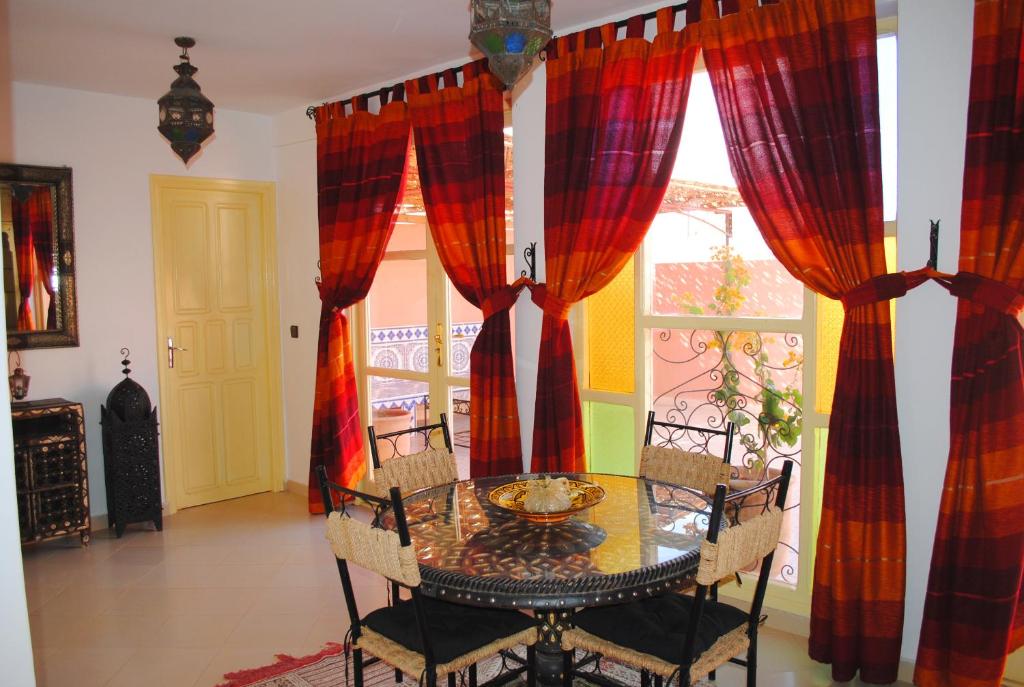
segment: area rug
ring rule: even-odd
[[[225,674],[225,680],[217,687],[337,687],[341,685],[352,686],[352,672],[350,667],[346,674],[345,658],[342,645],[330,643],[321,651],[312,655],[298,658],[286,655],[278,655],[276,663],[268,666]],[[395,685],[393,668],[379,661],[364,670],[364,687],[380,687]],[[622,665],[602,660],[600,668],[602,674],[629,685],[640,685],[639,673]],[[482,684],[502,670],[502,658],[496,657],[478,664],[478,682]],[[415,681],[407,677],[403,684],[414,687]],[[587,681],[580,679],[577,684],[585,685]],[[445,680],[439,680],[439,685],[445,685]]]

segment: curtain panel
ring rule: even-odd
[[[11,212],[18,287],[20,298],[18,305],[18,331],[32,331],[36,329],[31,300],[34,285],[37,279],[35,249],[36,227],[39,222],[40,198],[43,193],[49,195],[49,188],[35,188],[28,186],[16,186],[12,195]]]
[[[383,105],[379,114],[365,112],[365,101],[356,99],[353,112],[347,115],[341,103],[329,103],[316,109],[319,234],[322,280],[320,284],[321,311],[311,447],[308,504],[311,513],[323,513],[315,472],[318,465],[325,465],[330,479],[348,488],[355,487],[367,469],[351,345],[349,321],[343,311],[366,297],[395,225],[396,208],[404,190],[410,130],[407,108],[397,89],[396,102]]]
[[[978,0],[975,4],[974,40],[961,227],[959,272],[950,289],[959,298],[951,381],[951,447],[940,506],[914,681],[922,687],[1000,685],[1007,654],[1024,645],[1024,369],[1020,315],[1024,302],[1024,107],[1024,5],[1018,0]]]
[[[858,289],[856,300],[843,297],[885,272],[874,0],[785,0],[764,6],[746,0],[727,4],[724,17],[701,22],[704,55],[722,122],[731,166],[740,191],[769,247],[793,276],[818,293],[844,301],[846,313],[828,441],[823,500],[813,587],[810,656],[832,664],[833,680],[848,681],[859,671],[864,682],[887,683],[896,680],[900,654],[905,588],[905,514],[888,305]]]
[[[43,187],[32,194],[30,211],[32,240],[36,263],[40,277],[39,281],[49,298],[46,321],[46,329],[56,329],[56,294],[51,278],[54,267],[53,240],[54,234],[54,210],[51,192],[48,187]]]
[[[506,250],[504,123],[504,96],[502,84],[487,69],[485,60],[463,67],[464,84],[459,88],[454,71],[445,72],[443,90],[436,75],[406,83],[421,185],[430,230],[443,267],[460,295],[483,312],[483,324],[472,349],[470,364],[470,473],[472,477],[519,473],[522,469],[522,452],[515,384],[509,311],[519,293],[506,282]]]
[[[639,246],[662,201],[674,165],[697,49],[695,27],[674,31],[674,11],[669,7],[658,12],[658,34],[652,43],[643,38],[644,20],[638,16],[628,23],[625,37],[617,38],[614,24],[555,39],[548,47],[545,185],[545,250],[546,284],[533,286],[532,299],[544,312],[539,356],[532,465],[532,471],[586,471],[580,404],[568,316],[571,305],[599,291],[615,277]]]

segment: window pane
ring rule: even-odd
[[[384,434],[425,424],[429,405],[429,388],[428,383],[380,376],[369,376],[372,420],[376,434]],[[419,435],[409,435],[413,438],[402,437],[393,443],[384,440],[378,441],[378,450],[382,460],[393,456],[397,450],[398,455],[406,455],[423,449],[423,446],[413,445]]]
[[[635,474],[635,453],[636,449],[634,415],[632,407],[594,402],[583,403],[584,427],[590,472],[629,475]]]
[[[470,428],[470,389],[466,387],[449,387],[451,412],[449,420],[449,426],[450,436],[460,476],[468,479],[470,472],[469,466],[470,462],[471,433]]]
[[[736,486],[743,486],[779,475],[785,459],[792,459],[795,463],[783,532],[782,545],[773,565],[773,579],[795,585],[798,576],[800,467],[803,421],[802,369],[803,365],[803,342],[800,335],[789,333],[656,329],[651,331],[653,399],[651,405],[658,419],[698,427],[723,427],[728,421],[736,424],[738,435],[734,438],[731,459]],[[694,434],[667,437],[679,448],[693,449]]]
[[[603,289],[587,300],[587,336],[589,375],[589,388],[614,392],[633,393],[635,386],[635,305],[634,259],[631,258],[621,272]]]
[[[368,361],[369,366],[423,372],[428,372],[431,351],[428,341],[426,273],[426,260],[385,260],[380,265],[369,294],[368,303],[370,346]]]
[[[749,212],[744,206],[731,173],[718,114],[707,72],[694,74],[679,152],[666,196],[645,241],[646,269],[651,285],[651,313],[657,315],[731,316],[797,318],[802,316],[803,288],[774,257],[764,241]]]

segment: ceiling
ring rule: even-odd
[[[173,81],[178,52],[172,37],[190,35],[198,41],[190,52],[202,90],[221,108],[269,114],[358,91],[438,65],[469,58],[469,0],[90,0],[81,3],[64,0],[9,0],[12,76],[17,81],[157,99]],[[640,0],[554,0],[552,21],[556,31],[651,5]]]
[[[366,89],[469,57],[469,0],[90,0],[81,3],[64,0],[9,0],[12,80],[154,99],[160,97],[173,79],[178,50],[173,43],[174,36],[189,35],[198,41],[191,54],[203,91],[221,108],[269,114]],[[641,0],[553,0],[553,26],[556,32],[666,4]],[[884,5],[895,5],[895,0],[880,0],[880,15]]]

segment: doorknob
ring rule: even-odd
[[[184,352],[189,349],[174,346],[173,337],[168,337],[167,340],[168,362],[168,368],[173,369],[175,360],[175,351],[180,351]]]
[[[443,367],[443,360],[442,355],[443,347],[442,324],[438,322],[434,340],[436,345],[437,365],[439,367]]]

